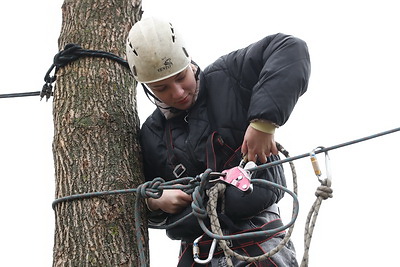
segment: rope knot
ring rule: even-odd
[[[65,49],[61,51],[54,56],[53,63],[58,68],[66,66],[69,63],[76,60],[81,56],[75,52],[83,49],[78,45],[74,44],[68,44],[63,48]]]
[[[161,186],[165,182],[163,178],[157,177],[150,181],[148,181],[142,184],[137,187],[137,192],[141,197],[146,198],[159,198],[162,196],[163,190]]]
[[[333,191],[329,184],[325,181],[322,181],[321,184],[322,185],[318,187],[315,193],[315,194],[317,197],[321,197],[324,200],[328,199],[333,197]]]

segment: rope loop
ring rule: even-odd
[[[208,216],[207,210],[206,209],[204,205],[205,193],[206,185],[207,185],[210,178],[211,170],[212,169],[207,169],[204,173],[200,175],[200,183],[197,187],[196,186],[192,195],[193,200],[191,204],[193,215],[195,215],[198,219],[203,220],[205,220]]]

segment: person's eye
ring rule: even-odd
[[[181,81],[185,79],[186,75],[181,75],[177,77],[177,81]]]
[[[152,88],[153,91],[160,92],[164,91],[166,88],[165,86],[160,86],[162,87],[156,87]]]

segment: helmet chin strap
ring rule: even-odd
[[[177,113],[181,111],[182,110],[177,109],[173,107],[163,107],[157,104],[156,101],[163,103],[162,102],[162,101],[155,96],[148,88],[144,83],[141,83],[141,84],[148,99],[156,106],[161,109],[166,109],[170,111],[172,113]]]
[[[154,100],[156,100],[160,102],[163,102],[155,96],[148,88],[145,83],[141,83],[142,86],[146,95],[151,102],[156,105],[157,105]],[[152,100],[150,97],[150,96],[153,98]]]

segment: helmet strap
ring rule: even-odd
[[[162,109],[166,109],[173,113],[177,113],[182,111],[180,110],[179,110],[173,107],[162,107],[156,103],[156,101],[161,102],[163,102],[155,96],[148,88],[144,83],[141,83],[141,84],[148,99],[155,105],[159,108]]]
[[[197,69],[195,74],[195,78],[197,82],[198,81],[200,72],[200,68],[197,63],[196,63],[192,60],[191,59],[191,64],[195,65]]]
[[[148,88],[144,83],[141,83],[142,86],[146,95],[151,102],[156,105],[155,101],[154,100],[154,99],[160,102],[162,101],[158,99]],[[153,98],[152,100],[150,97],[150,96]]]

